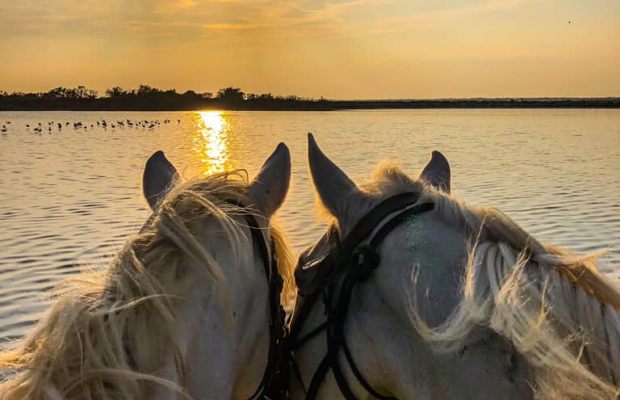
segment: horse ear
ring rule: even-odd
[[[450,193],[451,187],[451,172],[449,162],[440,151],[433,151],[432,154],[431,159],[424,168],[420,174],[420,178],[436,188],[445,192],[446,193]]]
[[[179,176],[177,171],[164,155],[163,151],[157,151],[147,160],[143,175],[143,194],[153,211],[163,198],[167,190],[175,183]]]
[[[334,163],[321,151],[315,140],[313,135],[309,132],[308,137],[308,156],[311,175],[316,189],[321,201],[330,213],[337,218],[342,226],[347,212],[347,204],[352,197],[356,197],[359,192],[355,183]]]
[[[288,148],[284,143],[280,143],[272,154],[265,162],[260,171],[250,184],[248,191],[251,199],[263,216],[267,218],[274,214],[284,201],[288,191],[291,175],[291,161],[290,152]]]

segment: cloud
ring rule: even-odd
[[[88,36],[103,36],[110,34],[117,36],[123,32],[132,33],[145,32],[152,28],[154,34],[165,32],[171,35],[186,33],[183,28],[191,27],[205,31],[222,33],[277,30],[289,29],[293,35],[296,29],[306,30],[306,34],[312,34],[307,28],[314,26],[316,35],[321,35],[324,29],[339,28],[340,23],[347,19],[347,14],[356,10],[372,8],[394,0],[356,0],[336,1],[288,0],[109,0],[105,2],[86,0],[88,7],[83,6],[83,0],[59,0],[54,3],[12,0],[0,5],[0,29],[7,37],[32,36],[41,35],[62,37],[68,34],[75,34],[77,30],[82,29],[80,34]],[[193,40],[188,37],[184,40]]]

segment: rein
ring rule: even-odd
[[[283,385],[284,370],[282,366],[282,353],[284,340],[288,332],[285,323],[285,312],[281,302],[281,295],[283,288],[283,280],[277,268],[278,262],[275,247],[275,242],[271,239],[269,246],[262,233],[262,230],[253,215],[249,213],[243,214],[251,233],[253,242],[258,246],[269,287],[269,295],[270,335],[267,365],[260,383],[255,391],[247,400],[254,400],[264,397],[275,399],[283,398],[288,388]],[[237,202],[229,203],[245,208]]]
[[[380,400],[397,400],[393,397],[382,395],[372,388],[357,366],[346,342],[344,328],[352,295],[357,284],[370,278],[373,272],[380,264],[379,248],[385,238],[398,226],[411,217],[433,209],[434,203],[425,203],[417,204],[418,195],[414,193],[403,193],[386,199],[376,206],[358,222],[350,233],[340,242],[337,227],[329,231],[330,249],[326,255],[315,261],[308,262],[302,269],[316,268],[318,276],[309,291],[304,294],[300,289],[301,303],[292,322],[290,333],[287,339],[287,361],[303,387],[304,385],[293,352],[322,332],[326,331],[327,353],[316,370],[306,391],[306,400],[315,400],[319,390],[326,376],[331,369],[340,390],[346,400],[358,400],[351,388],[344,374],[339,357],[341,349],[355,378],[368,393]],[[326,321],[313,329],[303,337],[298,337],[311,310],[321,295],[325,309]],[[383,225],[376,229],[384,221]]]

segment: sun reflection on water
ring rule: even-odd
[[[224,113],[220,111],[207,111],[205,112],[197,112],[200,118],[198,122],[198,133],[194,141],[197,154],[204,166],[203,171],[204,175],[210,175],[219,172],[228,171],[233,169],[230,159],[228,133],[229,135],[229,124],[225,117]]]

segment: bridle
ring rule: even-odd
[[[344,332],[344,327],[353,290],[358,283],[366,281],[380,264],[379,248],[386,236],[407,219],[411,217],[433,209],[435,204],[428,202],[418,204],[419,195],[409,192],[396,195],[381,202],[362,218],[342,241],[336,227],[327,233],[330,246],[329,251],[322,257],[303,266],[302,270],[311,268],[316,270],[315,282],[307,293],[300,290],[300,303],[297,308],[286,343],[287,364],[294,372],[302,387],[304,386],[293,352],[323,331],[326,332],[327,352],[317,368],[306,391],[306,400],[315,400],[319,389],[330,369],[343,396],[348,400],[358,400],[345,377],[339,358],[341,349],[354,376],[365,390],[378,400],[397,400],[393,397],[382,395],[372,388],[357,366],[347,344]],[[325,307],[326,321],[313,329],[303,337],[298,338],[311,310],[321,295]]]
[[[268,243],[264,236],[260,227],[252,213],[244,212],[244,216],[251,233],[253,243],[258,246],[269,288],[269,295],[270,335],[267,365],[262,378],[256,390],[247,400],[254,400],[264,397],[274,399],[283,397],[288,391],[286,385],[282,385],[286,380],[282,363],[282,356],[284,341],[288,333],[285,322],[285,312],[281,302],[281,295],[283,288],[283,280],[278,271],[278,261],[274,241],[271,237]],[[242,208],[247,209],[238,202],[228,202]]]

